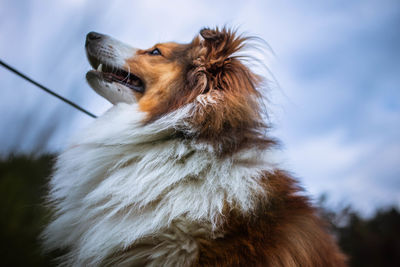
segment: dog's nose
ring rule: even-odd
[[[101,39],[103,35],[96,32],[89,32],[87,35],[86,39],[88,40],[86,41],[92,41],[96,40]]]

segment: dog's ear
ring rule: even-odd
[[[241,59],[246,57],[243,55],[238,56],[237,52],[244,48],[249,38],[237,35],[235,31],[223,28],[222,30],[205,28],[200,31],[200,36],[194,39],[191,45],[192,49],[192,67],[187,76],[187,85],[191,94],[190,99],[194,99],[195,107],[195,111],[192,116],[192,121],[196,128],[200,136],[211,139],[220,137],[220,135],[233,130],[242,129],[258,124],[260,120],[260,108],[257,101],[259,94],[257,88],[261,81],[261,78],[244,65]]]
[[[214,41],[220,39],[223,35],[222,33],[218,31],[218,28],[215,30],[208,28],[204,28],[200,30],[200,34],[205,40],[210,41]]]
[[[202,45],[206,50],[203,60],[204,65],[207,71],[214,74],[220,70],[226,64],[231,60],[231,56],[236,52],[243,48],[246,38],[237,35],[235,31],[228,29],[224,28],[220,30],[218,28],[212,29],[208,28],[204,28],[200,31],[200,35],[203,39]]]
[[[229,92],[239,94],[252,94],[257,92],[256,87],[260,81],[259,77],[250,71],[242,62],[243,54],[239,57],[237,52],[244,48],[250,39],[237,34],[235,30],[224,28],[220,30],[217,28],[213,29],[205,28],[200,31],[200,35],[203,39],[196,38],[195,41],[200,48],[195,56],[194,65],[197,67],[190,73],[195,86],[191,87],[199,90],[195,90],[200,94],[210,93],[211,94],[218,92],[219,97],[221,97],[220,93],[225,93]]]
[[[244,55],[238,56],[238,52],[245,47],[250,38],[238,35],[235,30],[225,28],[217,29],[203,28],[200,32],[200,36],[194,39],[192,43],[193,51],[192,56],[193,60],[192,64],[194,68],[190,70],[187,77],[188,84],[194,95],[208,94],[207,99],[217,98],[222,99],[227,93],[245,96],[257,94],[256,88],[260,81],[260,77],[251,72],[242,62],[240,58],[245,58]]]

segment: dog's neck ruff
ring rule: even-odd
[[[192,107],[186,106],[151,123],[143,124],[144,114],[138,110],[137,105],[119,104],[108,111],[75,139],[70,148],[60,155],[56,164],[56,169],[50,183],[49,201],[56,209],[54,219],[44,232],[45,244],[49,249],[67,247],[72,250],[64,262],[75,266],[100,264],[113,253],[140,245],[147,238],[156,238],[177,227],[187,235],[201,234],[210,237],[215,236],[218,232],[223,210],[226,206],[234,208],[244,213],[250,212],[260,197],[265,194],[258,178],[260,173],[274,168],[264,151],[255,149],[243,150],[231,156],[219,158],[210,145],[202,144],[192,140],[176,137],[176,131],[192,131],[187,121]],[[193,256],[196,252],[196,247],[194,243]],[[176,242],[183,244],[179,237]],[[199,232],[199,227],[204,230]]]

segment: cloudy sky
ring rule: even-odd
[[[153,0],[137,1],[63,0],[56,1],[30,0],[0,0],[0,59],[8,63],[94,113],[99,115],[111,106],[87,86],[84,76],[89,67],[84,54],[85,33],[93,30],[111,35],[137,47],[146,48],[157,42],[168,41],[189,42],[202,26],[226,25],[237,26],[243,31],[261,37],[269,43],[275,53],[266,62],[280,85],[272,87],[270,108],[274,127],[273,134],[283,141],[282,164],[300,178],[303,185],[314,197],[327,192],[332,205],[351,204],[365,214],[370,214],[374,209],[387,205],[400,205],[400,2],[395,0],[347,0],[269,1],[257,0],[203,1],[187,0],[159,1]],[[71,136],[90,123],[92,119],[39,90],[0,67],[0,153],[4,156],[11,152],[60,151]]]

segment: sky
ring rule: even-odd
[[[263,59],[277,81],[270,86],[268,107],[273,125],[271,134],[282,140],[280,163],[298,178],[303,186],[315,199],[322,194],[327,194],[330,205],[338,207],[350,204],[365,215],[371,214],[375,209],[391,205],[400,206],[400,2],[395,0],[326,0],[290,1],[254,0],[206,1],[184,0],[160,1],[46,0],[0,0],[0,59],[99,116],[112,106],[91,90],[85,80],[85,73],[90,68],[84,52],[85,35],[90,31],[105,33],[139,48],[148,48],[154,43],[167,41],[188,42],[205,26],[227,26],[238,27],[240,31],[263,38],[273,50],[270,56]],[[94,120],[41,91],[0,67],[0,154],[4,156],[13,153],[37,153],[61,151],[71,137]]]

